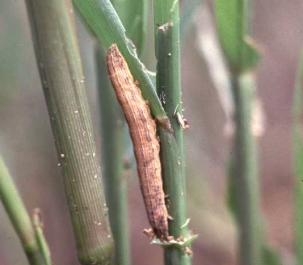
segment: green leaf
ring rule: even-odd
[[[73,2],[86,23],[106,48],[108,48],[111,44],[116,43],[118,46],[120,51],[127,62],[130,70],[134,77],[134,79],[138,81],[144,98],[149,101],[149,105],[153,114],[159,122],[165,125],[169,122],[166,114],[157,95],[153,84],[144,66],[138,58],[133,46],[125,34],[125,29],[120,20],[114,8],[109,0],[73,0]]]
[[[260,56],[253,42],[247,34],[247,30],[245,8],[245,1],[241,0],[217,0],[215,7],[215,12],[219,37],[223,51],[232,70],[236,72],[242,72],[254,69],[259,61],[260,60]]]
[[[135,45],[139,55],[142,54],[143,49],[147,32],[147,26],[148,10],[149,4],[147,0],[143,0],[139,1],[135,0],[111,0],[126,30],[126,34],[132,41]]]
[[[278,255],[274,249],[273,249],[269,246],[265,244],[266,245],[262,246],[262,264],[265,265],[280,265],[282,264],[280,259]]]

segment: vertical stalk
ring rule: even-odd
[[[168,197],[168,208],[169,214],[174,218],[169,223],[169,234],[175,238],[185,238],[189,236],[186,221],[187,216],[186,203],[186,192],[184,166],[183,127],[179,124],[182,120],[181,85],[180,70],[180,40],[179,17],[179,2],[172,0],[153,0],[154,12],[154,20],[156,41],[157,73],[157,92],[163,104],[163,106],[172,124],[173,134],[159,127],[161,150],[161,159],[163,171],[164,186],[164,190]],[[191,259],[183,249],[175,245],[171,245],[164,249],[165,264],[191,264]]]
[[[259,187],[258,178],[257,155],[257,149],[256,140],[251,131],[252,105],[255,91],[254,76],[251,72],[246,74],[232,75],[232,84],[235,106],[235,123],[236,129],[234,143],[234,148],[233,173],[230,179],[233,189],[235,213],[237,224],[239,228],[239,248],[240,260],[239,264],[246,265],[261,264],[260,224],[259,213]]]
[[[296,225],[295,234],[295,239],[297,259],[297,264],[303,264],[303,213],[302,209],[303,205],[303,191],[302,187],[303,173],[303,165],[302,161],[303,157],[303,127],[302,125],[303,109],[303,48],[301,54],[296,77],[293,104],[293,158],[295,177],[296,177],[295,182],[295,221]]]
[[[43,229],[42,214],[40,209],[38,208],[37,207],[34,211],[32,218],[32,220],[34,227],[36,235],[37,240],[42,253],[46,260],[46,265],[51,265],[51,256],[49,248],[47,243],[44,237]]]
[[[61,169],[73,227],[76,244],[78,259],[83,264],[108,264],[112,256],[113,250],[113,242],[107,216],[108,212],[105,202],[101,180],[101,173],[94,140],[93,129],[85,87],[83,73],[75,29],[71,0],[56,0],[50,1],[26,0],[32,31],[32,36],[39,70],[52,127],[59,163]]]
[[[189,235],[188,231],[186,215],[186,195],[184,187],[185,187],[185,180],[182,175],[180,159],[178,147],[174,136],[163,128],[159,126],[159,133],[161,141],[161,160],[163,171],[164,188],[165,192],[168,196],[167,203],[169,213],[173,218],[173,220],[169,220],[169,232],[175,239],[179,238],[183,239],[185,244],[184,245],[170,244],[164,248],[164,257],[166,265],[191,265],[191,257],[185,251],[185,247],[190,247],[190,242],[194,239]]]
[[[28,214],[17,190],[13,182],[9,172],[1,156],[0,157],[0,197],[6,211],[19,238],[30,265],[48,265],[49,258],[45,256],[41,248],[40,249],[39,241],[36,234],[30,218]],[[46,244],[43,234],[40,235],[40,240]]]
[[[96,63],[98,88],[100,108],[101,124],[102,155],[103,167],[103,174],[104,184],[106,188],[106,199],[109,209],[109,215],[110,223],[115,243],[115,264],[120,265],[126,265],[130,264],[129,257],[128,217],[127,216],[127,179],[123,176],[124,170],[125,136],[125,125],[123,113],[114,93],[114,91],[109,82],[105,63],[105,55],[100,45],[96,46],[96,47]]]
[[[157,93],[163,99],[162,103],[165,102],[163,106],[168,116],[171,121],[175,137],[180,151],[182,167],[183,168],[184,160],[183,155],[184,151],[183,148],[183,130],[178,122],[177,114],[182,115],[181,87],[180,60],[180,40],[179,17],[179,2],[175,0],[163,1],[165,0],[154,0],[154,19],[156,42],[157,72]]]
[[[259,176],[257,158],[258,158],[256,138],[252,131],[252,115],[253,105],[255,101],[255,80],[254,71],[261,57],[252,42],[247,42],[252,26],[252,9],[251,11],[252,1],[248,0],[216,0],[216,6],[215,6],[218,31],[222,49],[224,53],[229,66],[229,70],[231,74],[230,81],[232,88],[235,106],[235,112],[234,116],[235,126],[234,151],[234,156],[231,161],[232,162],[229,183],[230,188],[229,195],[231,209],[234,214],[238,226],[239,236],[238,244],[239,256],[239,264],[243,265],[262,264],[264,261],[262,255],[274,258],[275,254],[267,245],[261,234],[262,226],[262,218],[260,213],[259,190]]]

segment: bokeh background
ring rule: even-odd
[[[0,0],[0,150],[29,212],[38,207],[42,209],[46,237],[50,247],[54,265],[78,264],[75,249],[69,216],[46,107],[35,61],[26,11],[24,2],[20,0]],[[195,14],[182,41],[182,78],[185,114],[191,126],[185,133],[185,146],[187,162],[188,202],[188,215],[191,219],[190,225],[200,236],[194,243],[194,255],[193,264],[198,265],[236,265],[236,244],[237,232],[233,221],[225,205],[226,187],[226,165],[230,147],[230,139],[226,134],[226,116],[215,86],[207,60],[207,55],[216,52],[217,46],[212,43],[204,48],[204,56],[200,49],[199,38],[204,36],[206,40],[215,30],[210,3],[203,2],[197,9]],[[291,111],[295,74],[303,40],[303,2],[299,0],[283,0],[268,1],[255,0],[254,4],[253,21],[253,37],[261,49],[263,55],[257,73],[258,95],[261,101],[264,133],[259,138],[259,154],[262,201],[262,209],[266,228],[264,232],[270,244],[278,250],[285,264],[293,264],[293,229],[295,221],[293,214],[293,187],[294,181],[291,156]],[[134,169],[128,173],[130,241],[132,264],[141,265],[162,264],[162,250],[156,246],[151,246],[141,231],[149,227],[140,193],[136,173]],[[0,265],[22,265],[27,263],[19,241],[0,202]],[[90,97],[97,142],[100,143],[99,128],[99,121],[92,53],[93,41],[82,26],[78,18],[79,37],[88,91]],[[154,68],[154,61],[147,61],[154,56],[152,52],[146,52],[143,59],[150,68]],[[185,7],[187,1],[181,1]]]

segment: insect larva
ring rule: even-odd
[[[143,98],[140,90],[137,86],[130,72],[127,64],[116,44],[112,44],[108,50],[107,57],[107,66],[111,82],[119,102],[122,107],[129,129],[133,144],[137,165],[138,174],[140,179],[140,185],[149,221],[154,233],[159,239],[168,240],[168,214],[165,202],[165,195],[163,189],[161,174],[161,167],[159,155],[159,143],[156,136],[156,125],[151,115],[150,110],[146,102]]]

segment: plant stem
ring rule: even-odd
[[[180,124],[182,117],[181,86],[180,69],[180,43],[179,20],[179,5],[178,1],[168,0],[169,1],[157,0],[153,0],[154,12],[154,20],[156,41],[157,73],[157,91],[159,96],[162,100],[164,108],[171,122],[174,134],[172,134],[159,127],[161,150],[161,161],[163,170],[164,188],[165,192],[168,196],[168,208],[169,214],[174,218],[169,223],[169,233],[175,238],[181,237],[184,238],[189,237],[186,222],[187,218],[186,201],[186,192],[184,166],[183,129]],[[165,264],[190,264],[191,260],[181,247],[173,245],[165,248]]]
[[[302,49],[299,62],[298,64],[296,77],[295,84],[294,96],[293,105],[293,116],[294,120],[297,124],[301,124],[301,120],[303,115],[303,103],[302,105],[303,97],[303,83],[302,85],[303,79],[303,47]]]
[[[33,217],[32,218],[35,231],[37,240],[39,244],[39,246],[46,260],[46,265],[51,265],[51,257],[49,248],[47,243],[44,237],[43,228],[43,224],[41,216],[42,216],[41,210],[38,208],[37,207],[34,211]]]
[[[232,75],[232,84],[235,106],[235,124],[236,128],[234,145],[233,174],[230,180],[230,185],[233,187],[234,201],[236,220],[239,227],[239,238],[240,264],[250,265],[257,264],[261,264],[261,241],[259,211],[259,184],[258,180],[257,151],[256,141],[251,131],[252,105],[255,91],[254,76],[251,72],[246,74],[236,75]]]
[[[294,169],[296,178],[295,183],[295,209],[296,219],[295,240],[296,244],[297,264],[303,264],[303,214],[302,210],[303,194],[302,186],[303,174],[303,165],[302,161],[303,157],[303,128],[302,124],[303,110],[303,84],[303,48],[298,66],[295,84],[294,98],[293,103],[293,153]]]
[[[8,215],[19,238],[21,242],[23,248],[28,259],[30,265],[47,265],[47,257],[44,256],[42,250],[39,245],[31,220],[28,214],[17,190],[14,184],[6,166],[1,156],[0,157],[0,197],[3,204]],[[43,235],[41,239],[45,242]]]
[[[180,238],[186,239],[189,238],[186,215],[186,195],[184,187],[185,185],[185,180],[182,175],[180,159],[178,147],[175,139],[173,135],[169,133],[163,128],[159,127],[159,133],[161,141],[161,160],[163,171],[164,189],[168,197],[167,204],[169,213],[173,218],[173,220],[169,220],[169,232],[175,239]],[[191,257],[186,253],[183,248],[177,245],[172,245],[164,248],[164,257],[166,265],[187,265],[191,264]],[[190,242],[184,246],[190,247]]]
[[[59,0],[48,1],[28,0],[26,2],[31,24],[33,41],[39,70],[52,127],[59,163],[61,167],[75,238],[78,258],[82,264],[108,264],[113,254],[113,242],[107,217],[108,211],[105,201],[101,183],[101,173],[94,140],[93,129],[85,87],[83,73],[75,29],[71,2]]]
[[[116,252],[115,257],[115,264],[120,265],[126,265],[130,264],[129,257],[129,245],[127,207],[127,180],[124,176],[124,162],[125,140],[125,123],[123,113],[108,79],[107,71],[105,63],[105,55],[99,43],[96,47],[96,63],[99,98],[100,105],[101,127],[101,131],[103,163],[103,176],[106,193],[106,199],[109,209],[109,215],[110,223],[115,243],[115,248]]]
[[[229,179],[229,200],[231,209],[234,214],[239,230],[239,240],[238,245],[240,259],[239,264],[251,265],[263,263],[262,253],[274,256],[261,234],[262,228],[262,220],[259,207],[260,206],[259,176],[257,158],[258,158],[256,138],[252,131],[252,112],[255,101],[255,77],[253,71],[257,66],[260,56],[252,42],[247,42],[251,28],[251,6],[252,4],[250,0],[216,0],[215,7],[217,26],[222,49],[229,67],[230,75],[230,82],[232,87],[235,106],[235,112],[234,117],[235,125],[234,154],[232,158],[231,172]]]
[[[179,26],[178,12],[177,3],[174,7],[173,13],[175,18],[171,18],[170,12],[173,12],[168,8],[169,15],[164,23],[156,16],[157,6],[161,11],[163,6],[155,4],[158,1],[154,1],[155,15],[154,22],[159,26],[156,31],[156,46],[157,68],[157,92],[159,97],[163,99],[163,105],[166,112],[171,121],[172,126],[181,156],[183,156],[183,131],[177,119],[177,113],[182,117],[181,86],[180,63],[180,49]],[[183,158],[181,160],[183,166]]]

